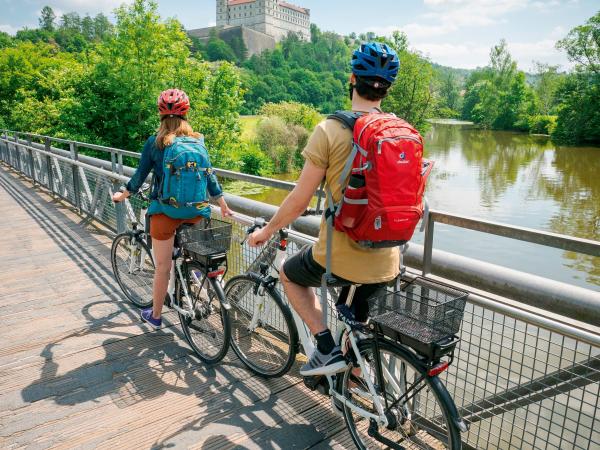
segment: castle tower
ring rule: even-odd
[[[216,26],[223,26],[227,25],[229,21],[228,18],[229,15],[228,10],[228,0],[216,0]]]

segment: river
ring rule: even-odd
[[[511,132],[480,130],[469,124],[450,121],[441,121],[433,124],[426,136],[425,156],[436,161],[426,192],[431,208],[438,210],[589,239],[600,240],[600,148],[557,146],[547,137]],[[474,258],[557,280],[597,290],[600,285],[600,258],[572,253],[440,224],[436,224],[434,247],[439,249]],[[276,205],[280,203],[287,193],[273,189],[267,189],[260,192],[245,192],[243,196]],[[423,235],[416,232],[413,242],[422,243]],[[294,180],[295,175],[285,175],[277,178]]]

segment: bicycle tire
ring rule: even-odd
[[[194,352],[202,361],[208,364],[215,364],[221,361],[226,355],[229,348],[231,329],[227,310],[223,306],[225,296],[221,285],[218,280],[205,277],[206,271],[200,264],[194,262],[183,265],[184,277],[188,285],[188,291],[191,297],[195,316],[191,318],[179,313],[180,322],[187,341]],[[191,275],[192,270],[202,275],[197,278],[203,281],[201,287],[196,283]],[[177,287],[178,296],[177,300],[180,304],[182,289]],[[208,340],[207,336],[213,338]]]
[[[385,437],[398,444],[398,448],[427,448],[446,448],[452,450],[460,450],[462,446],[459,429],[456,424],[456,419],[449,411],[457,411],[454,403],[443,383],[437,376],[429,377],[417,362],[412,354],[398,345],[387,340],[379,339],[378,344],[380,356],[388,355],[387,375],[384,375],[384,381],[389,380],[393,371],[397,377],[396,386],[403,386],[401,380],[404,379],[404,392],[410,388],[406,381],[412,377],[425,375],[422,381],[425,385],[426,392],[420,391],[418,398],[404,403],[388,413],[396,423],[394,430],[379,426],[379,432]],[[389,447],[369,435],[368,427],[371,422],[345,404],[342,408],[346,426],[357,448],[361,450]],[[367,383],[363,381],[362,374],[355,374],[361,370],[351,365],[346,371],[336,376],[336,390],[355,405],[361,400],[361,407],[367,409],[367,404],[373,400],[367,400],[367,395],[360,396],[357,392],[363,392]],[[371,340],[365,340],[358,343],[360,353],[366,355],[365,362],[375,363],[372,357],[374,348]],[[368,371],[373,374],[372,380],[376,385],[375,376],[376,370]],[[390,387],[392,383],[385,382],[386,393]],[[399,397],[387,394],[390,401]],[[396,360],[393,367],[391,356]]]
[[[262,300],[268,302],[256,318],[256,328],[251,332],[248,326],[255,314],[250,315],[248,311],[252,308],[256,313],[257,297],[257,292],[261,282],[257,276],[251,274],[237,276],[230,279],[225,286],[225,294],[231,306],[230,317],[232,330],[231,337],[231,346],[238,357],[251,372],[263,378],[269,378],[280,377],[289,371],[295,361],[298,345],[298,334],[289,308],[283,301],[279,293],[273,288],[265,288]],[[266,311],[266,316],[261,315]]]
[[[111,248],[111,263],[116,280],[124,294],[130,302],[140,308],[146,308],[152,306],[152,290],[154,273],[155,267],[151,250],[144,240],[130,232],[126,232],[118,235],[114,238]],[[131,270],[131,264],[138,264],[138,261],[131,261],[131,257],[140,258],[142,254],[146,255],[144,258],[143,267],[134,268],[133,273]],[[127,246],[132,245],[132,240],[137,248],[133,250]]]

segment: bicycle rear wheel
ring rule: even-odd
[[[226,296],[231,305],[230,315],[232,330],[231,344],[234,351],[243,363],[254,373],[264,378],[278,377],[288,372],[295,360],[298,340],[297,333],[289,307],[283,301],[279,293],[274,288],[266,288],[259,296],[260,281],[254,277],[243,275],[234,277],[228,281],[225,287]]]
[[[152,305],[152,292],[153,280],[155,268],[151,251],[147,244],[139,237],[130,232],[117,235],[113,241],[111,249],[111,263],[115,277],[120,287],[128,300],[138,307],[145,308]]]
[[[345,422],[354,442],[359,449],[399,448],[410,449],[442,449],[459,450],[461,446],[460,433],[450,412],[455,409],[452,399],[438,377],[430,377],[421,368],[409,352],[388,341],[380,340],[378,344],[385,388],[385,397],[378,382],[374,347],[371,340],[359,342],[359,350],[366,362],[368,375],[379,392],[379,396],[385,408],[384,398],[387,398],[389,409],[385,412],[390,426],[377,426],[375,422],[362,416],[347,405],[343,407]],[[360,369],[351,365],[345,372],[337,376],[337,390],[352,404],[377,415],[374,402]],[[395,444],[390,446],[373,436],[373,430]]]
[[[229,348],[230,332],[230,325],[227,310],[222,306],[225,296],[219,281],[206,277],[204,268],[200,264],[194,263],[184,264],[184,277],[188,284],[188,292],[191,298],[193,315],[191,318],[179,313],[180,320],[184,334],[189,344],[200,359],[208,364],[215,364],[224,358]],[[182,304],[182,289],[178,289],[177,301]]]

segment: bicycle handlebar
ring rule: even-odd
[[[246,236],[240,245],[244,245],[248,238],[248,236],[258,229],[265,227],[267,223],[266,219],[262,217],[258,217],[254,219],[254,224],[246,229]],[[284,240],[288,238],[288,233],[287,229],[281,229],[278,231],[280,240]]]

